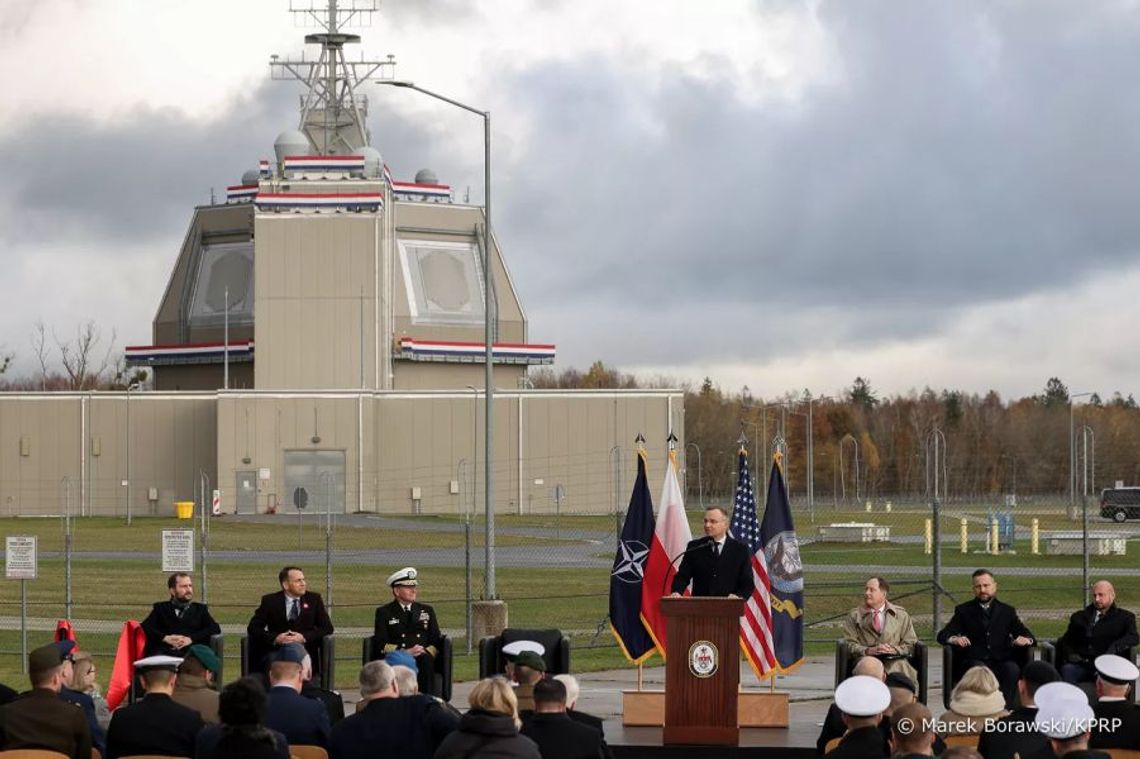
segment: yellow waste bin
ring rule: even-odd
[[[175,504],[177,518],[187,520],[193,518],[194,506],[194,501],[177,501]]]

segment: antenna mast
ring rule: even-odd
[[[307,91],[300,99],[300,131],[305,134],[314,150],[321,155],[351,154],[370,144],[370,134],[367,126],[368,100],[366,95],[356,93],[361,83],[369,79],[388,61],[346,61],[344,45],[360,43],[360,36],[341,31],[348,26],[368,26],[379,7],[379,0],[290,0],[290,10],[300,26],[315,26],[323,31],[305,35],[305,44],[318,44],[322,47],[317,61],[306,61],[303,53],[300,59],[284,59],[272,54],[270,62],[272,78],[276,80],[295,80],[305,85]]]

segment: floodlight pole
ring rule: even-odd
[[[491,311],[491,158],[491,116],[489,111],[478,109],[430,90],[420,87],[409,81],[390,79],[380,79],[379,84],[411,89],[481,117],[484,123],[484,226],[482,232],[484,294],[485,378],[484,470],[485,500],[485,582],[484,595],[486,600],[496,599],[495,577],[493,475],[492,459],[493,443],[493,327]]]

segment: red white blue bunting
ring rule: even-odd
[[[413,361],[482,363],[485,359],[485,343],[419,340],[406,337],[399,340],[400,353],[398,358]],[[554,362],[556,345],[550,344],[494,343],[492,347],[492,359],[494,363],[507,364],[550,364]]]

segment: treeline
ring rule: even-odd
[[[1140,484],[1140,409],[1134,398],[1116,393],[1106,398],[1095,393],[1072,398],[1063,381],[1051,377],[1039,394],[1008,401],[992,390],[984,395],[926,388],[923,392],[880,398],[867,379],[857,378],[840,396],[815,398],[796,393],[768,399],[753,397],[747,388],[729,393],[706,379],[699,388],[685,388],[686,489],[694,496],[701,487],[706,496],[725,497],[735,488],[738,442],[743,434],[754,457],[770,455],[781,440],[786,447],[785,471],[794,497],[807,493],[809,418],[815,503],[858,502],[870,498],[930,497],[933,487],[934,442],[936,438],[943,463],[938,467],[939,490],[951,498],[1013,494],[1021,496],[1068,494],[1070,479],[1070,411],[1076,462],[1073,468],[1078,495],[1087,486],[1091,495],[1119,480],[1127,484]],[[585,388],[624,388],[678,386],[663,379],[639,384],[637,378],[597,362],[587,371],[531,372],[536,387]]]

